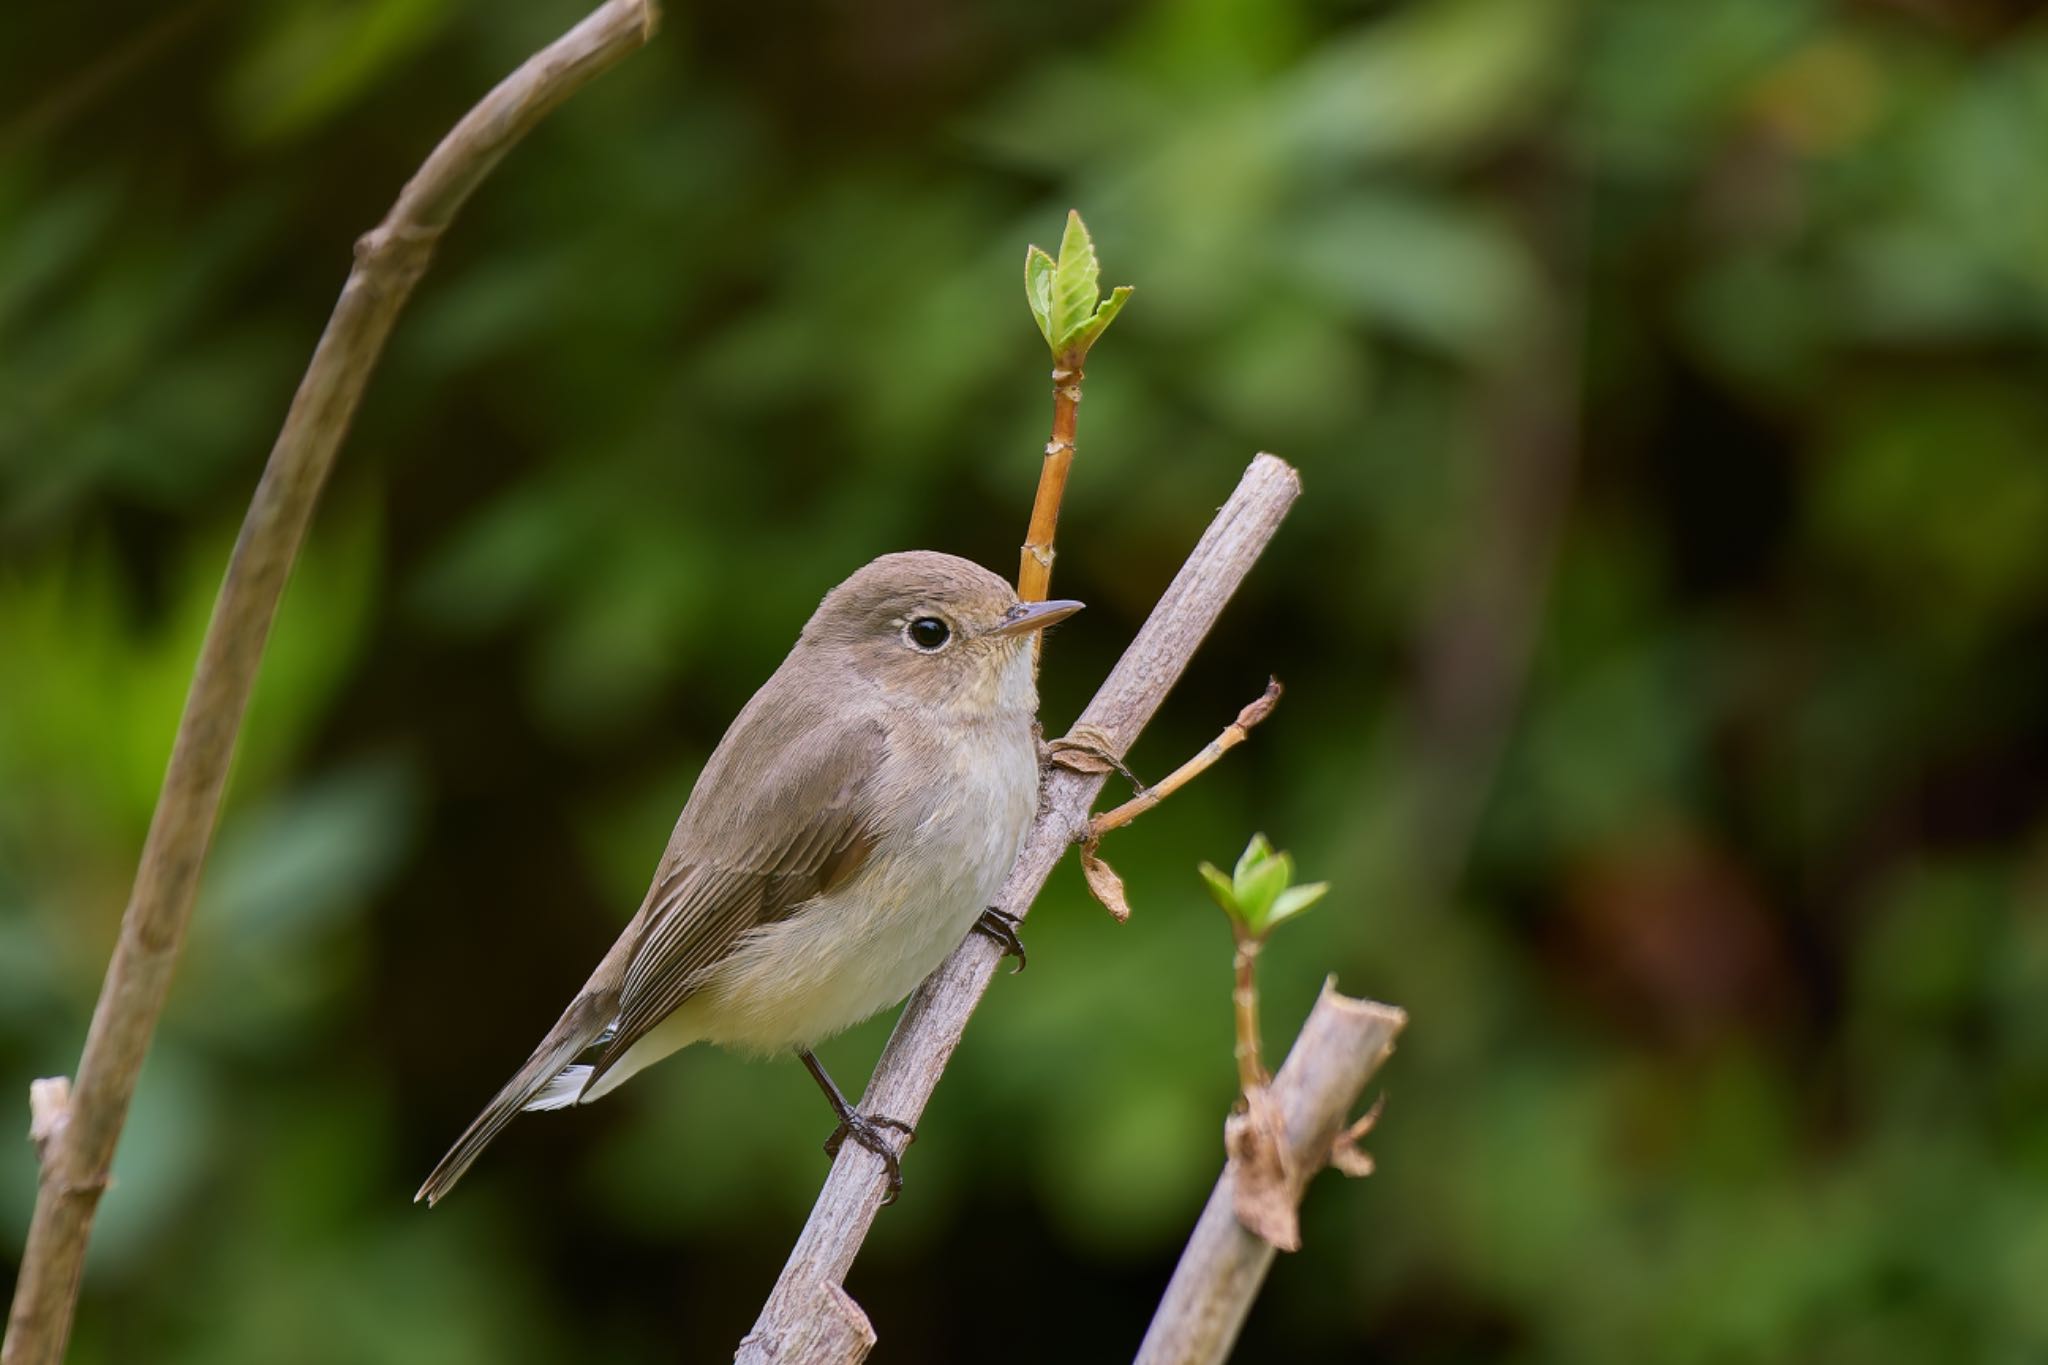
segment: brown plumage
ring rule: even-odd
[[[915,551],[874,560],[826,595],[782,665],[737,717],[700,774],[638,912],[546,1038],[435,1168],[416,1197],[437,1202],[517,1112],[592,1101],[674,1049],[700,1039],[760,1052],[805,1048],[899,1000],[966,934],[1012,860],[1036,801],[1035,686],[1028,647],[1032,632],[1078,608],[1079,603],[1019,604],[1008,583],[964,559]]]

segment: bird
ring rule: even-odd
[[[676,1050],[701,1041],[754,1055],[797,1054],[838,1118],[828,1154],[849,1136],[882,1157],[891,1201],[902,1186],[899,1158],[882,1133],[910,1127],[852,1106],[815,1057],[815,1045],[905,998],[972,930],[983,930],[1023,961],[1014,918],[989,905],[1035,816],[1039,782],[1035,635],[1083,607],[1076,600],[1021,601],[1007,580],[961,557],[918,550],[877,557],[825,594],[785,659],[734,719],[695,782],[638,910],[547,1034],[431,1172],[414,1198],[437,1204],[516,1115],[592,1103]]]

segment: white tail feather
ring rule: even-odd
[[[555,1076],[522,1108],[529,1112],[550,1111],[571,1106],[578,1103],[594,1069],[589,1065],[570,1065]]]

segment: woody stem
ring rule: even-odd
[[[1275,677],[1260,697],[1242,709],[1236,719],[1213,740],[1165,778],[1109,811],[1094,816],[1090,823],[1090,834],[1095,837],[1125,826],[1160,803],[1203,772],[1230,750],[1245,740],[1250,729],[1266,718],[1277,704],[1284,689]]]
[[[1252,1090],[1264,1086],[1269,1080],[1260,1061],[1260,1037],[1255,966],[1262,939],[1239,932],[1234,955],[1235,982],[1233,996],[1236,1032],[1235,1054],[1241,1091],[1248,1095]]]
[[[1018,591],[1021,601],[1044,601],[1049,593],[1057,526],[1066,484],[1074,457],[1078,415],[1084,377],[1080,355],[1064,354],[1052,372],[1054,403],[1051,438],[1047,445],[1020,560]]]

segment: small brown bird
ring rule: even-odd
[[[1081,608],[1075,601],[1021,602],[1008,582],[970,562],[940,553],[912,552],[880,557],[827,594],[785,660],[736,718],[698,777],[639,910],[544,1040],[431,1173],[415,1197],[437,1203],[517,1113],[589,1103],[679,1048],[701,1040],[760,1054],[794,1050],[821,1086],[840,1122],[827,1151],[849,1135],[884,1158],[892,1199],[901,1182],[896,1157],[879,1130],[904,1124],[860,1112],[848,1103],[810,1051],[818,1043],[904,998],[975,927],[1020,953],[1012,922],[987,909],[1035,812],[1038,772],[1032,635]]]

